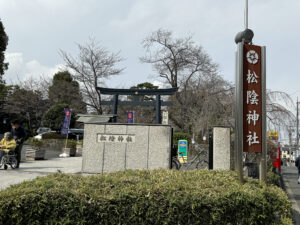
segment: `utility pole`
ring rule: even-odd
[[[248,29],[248,0],[245,0],[245,14],[244,17],[245,15],[244,21],[245,19],[245,29]]]
[[[297,99],[297,104],[296,102],[297,106],[296,119],[297,128],[296,126],[296,157],[298,157],[299,151],[298,152],[299,142],[299,115],[298,106],[299,102],[298,101],[298,96]]]
[[[238,46],[238,49],[236,53],[236,78],[235,101],[235,127],[236,131],[235,142],[235,167],[238,177],[241,182],[244,182],[243,165],[243,128],[244,127],[239,124],[243,124],[243,108],[241,107],[243,104],[243,51],[243,46],[245,42],[245,38],[244,40],[243,37],[244,35],[246,38],[246,35],[241,34],[241,38],[240,43],[237,42],[237,38],[236,37],[236,42]],[[245,32],[248,28],[248,0],[245,0],[244,21]],[[252,40],[253,35],[250,39]]]

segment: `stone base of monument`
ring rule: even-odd
[[[30,161],[31,160],[35,160],[44,159],[45,157],[45,149],[37,148],[32,148],[28,147],[25,154],[26,160]]]
[[[89,173],[101,173],[117,171],[128,169],[157,169],[161,168],[166,169],[171,169],[172,127],[168,125],[142,124],[117,124],[113,123],[101,124],[86,123],[84,126],[84,139],[82,155],[82,172]]]
[[[261,153],[243,153],[244,163],[244,176],[259,179],[260,171],[260,169]]]
[[[250,177],[257,179],[259,179],[259,164],[257,163],[245,163],[245,176]]]

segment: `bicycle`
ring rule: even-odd
[[[171,165],[171,169],[180,170],[181,166],[181,164],[177,157],[178,156],[173,156],[172,159]]]
[[[207,168],[208,166],[208,161],[206,160],[200,160],[200,157],[204,155],[206,158],[207,152],[205,149],[201,149],[200,145],[197,143],[195,143],[195,147],[197,151],[197,155],[195,155],[192,159],[188,161],[183,157],[183,153],[179,152],[179,156],[180,154],[183,160],[183,164],[179,161],[177,156],[172,157],[172,169],[176,169],[178,170],[183,166],[184,166],[186,170],[190,169],[194,164],[196,169],[200,169]]]

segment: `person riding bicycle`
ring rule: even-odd
[[[6,132],[4,135],[4,137],[0,142],[0,163],[2,158],[6,153],[8,153],[10,151],[14,151],[16,147],[16,143],[12,136],[10,132]]]

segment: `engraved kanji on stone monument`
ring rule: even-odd
[[[115,136],[114,135],[110,135],[109,137],[109,141],[114,142],[115,140]]]
[[[129,134],[131,135],[119,134],[98,134],[97,137],[97,141],[100,143],[124,143],[126,144],[135,143],[135,135]]]

